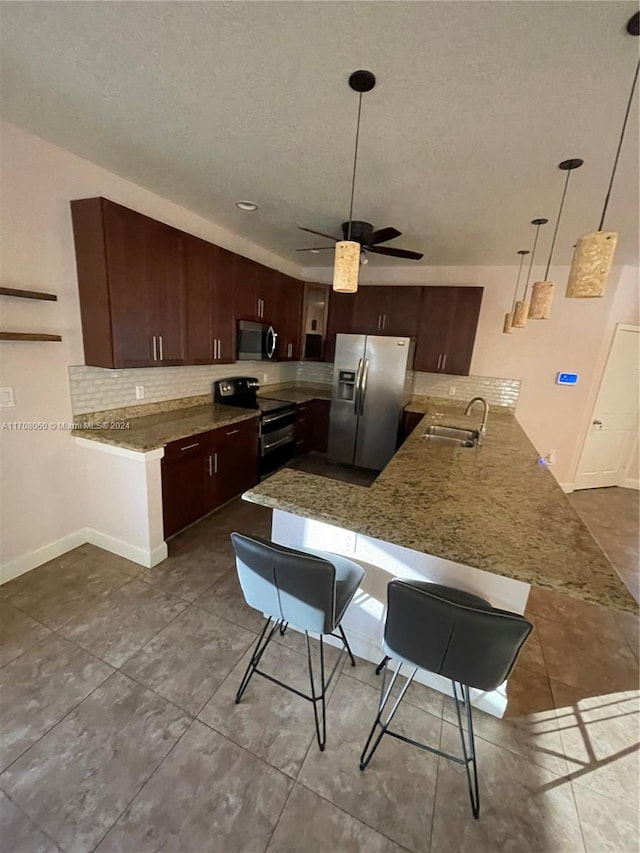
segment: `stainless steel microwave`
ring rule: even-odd
[[[273,360],[276,355],[278,334],[271,325],[248,321],[239,321],[237,332],[237,360]]]

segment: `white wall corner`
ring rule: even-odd
[[[68,552],[87,542],[84,529],[80,529],[31,552],[24,554],[0,567],[0,585]]]

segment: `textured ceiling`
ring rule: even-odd
[[[529,221],[537,216],[555,217],[564,179],[556,164],[569,157],[581,156],[586,163],[573,177],[555,260],[566,264],[577,234],[596,229],[639,46],[624,30],[635,2],[480,2],[138,2],[26,2],[1,3],[2,109],[3,117],[193,210],[303,266],[317,265],[331,255],[297,255],[295,247],[312,245],[297,224],[336,234],[347,217],[357,97],[346,85],[349,72],[370,67],[378,77],[378,86],[364,98],[360,160],[354,216],[379,226],[393,225],[404,233],[393,245],[423,251],[428,265],[510,264],[534,236]],[[620,232],[617,263],[637,263],[638,207],[638,111],[635,103],[606,225]],[[236,210],[235,199],[256,200],[261,210],[250,215]],[[545,253],[552,233],[549,225],[540,245]]]

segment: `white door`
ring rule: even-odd
[[[638,438],[640,364],[640,328],[618,325],[597,398],[589,431],[582,454],[574,488],[580,489],[621,485],[628,476],[627,469]]]

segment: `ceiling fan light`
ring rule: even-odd
[[[579,238],[575,248],[565,295],[568,298],[584,298],[603,297],[612,265],[618,236],[615,232],[598,231],[588,233]]]
[[[513,334],[513,314],[509,312],[505,314],[504,322],[503,327],[503,333],[508,334]]]
[[[346,293],[353,293],[357,291],[360,262],[360,244],[354,241],[345,240],[336,242],[335,249],[335,253],[333,283],[333,290],[337,292]]]
[[[515,307],[512,324],[513,328],[522,328],[526,327],[530,304],[529,301],[517,301]]]
[[[555,284],[551,281],[539,281],[534,283],[532,289],[532,293],[528,317],[530,319],[544,320],[549,319],[554,292]]]

